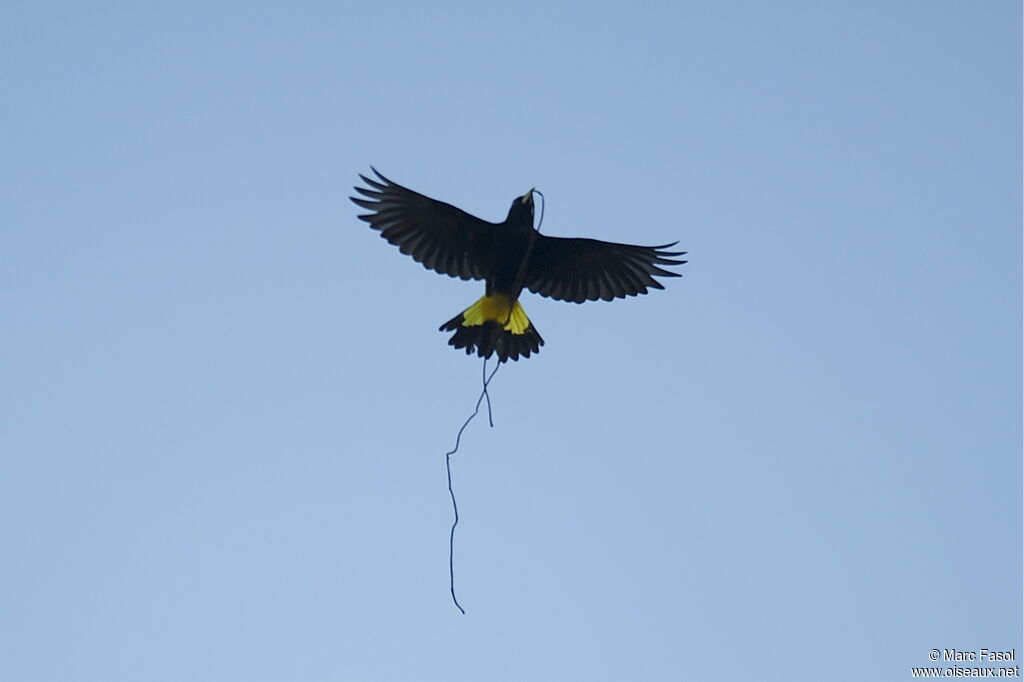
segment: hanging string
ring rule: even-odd
[[[482,369],[482,390],[473,412],[466,420],[458,431],[455,446],[452,450],[446,453],[446,463],[448,487],[452,502],[454,515],[454,520],[450,530],[449,557],[450,589],[453,602],[463,615],[466,613],[456,598],[454,575],[454,540],[455,530],[459,522],[459,517],[456,499],[452,484],[450,459],[458,450],[462,433],[479,411],[482,402],[486,397],[487,403],[489,425],[493,428],[493,421],[488,386],[501,365],[500,361],[488,377],[487,372],[487,358],[484,358]]]

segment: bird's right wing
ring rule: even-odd
[[[666,270],[660,265],[671,266],[686,263],[675,258],[686,253],[665,250],[676,244],[649,247],[615,243],[583,238],[562,238],[539,235],[529,256],[525,285],[530,290],[542,296],[565,301],[580,303],[589,300],[609,300],[647,293],[648,288],[664,289],[655,277],[678,277],[678,273]]]
[[[358,217],[380,232],[383,238],[426,267],[439,273],[463,279],[485,279],[487,260],[491,248],[495,225],[475,217],[449,204],[432,199],[394,183],[373,169],[378,180],[359,175],[368,188],[356,186],[355,190],[365,198],[350,197],[352,202],[372,212]]]

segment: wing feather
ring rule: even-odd
[[[355,190],[361,197],[350,197],[351,202],[370,212],[357,216],[380,233],[383,238],[426,267],[439,273],[463,279],[485,279],[488,255],[492,245],[494,224],[475,217],[452,205],[429,198],[392,182],[373,168],[376,178],[359,175],[366,187],[356,186]]]
[[[680,275],[659,266],[677,266],[687,262],[676,258],[686,253],[667,250],[676,243],[650,247],[621,244],[590,239],[549,237],[540,234],[530,255],[525,286],[536,294],[558,300],[580,303],[589,300],[608,300],[647,293],[648,289],[664,289],[656,277],[676,277]]]

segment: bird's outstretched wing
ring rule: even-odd
[[[358,217],[380,232],[382,237],[421,264],[436,272],[465,280],[485,278],[487,258],[493,239],[494,224],[475,217],[449,204],[432,199],[394,183],[372,168],[377,180],[359,175],[368,188],[356,186],[355,190],[365,198],[350,197],[352,202],[372,212]]]
[[[680,265],[686,262],[675,259],[687,252],[666,251],[676,243],[650,247],[621,244],[582,238],[563,238],[538,235],[528,261],[525,285],[531,292],[558,300],[580,303],[589,300],[609,300],[647,293],[648,288],[664,289],[654,277],[675,277],[680,275],[658,267]]]

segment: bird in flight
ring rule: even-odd
[[[687,252],[667,251],[678,242],[657,246],[637,246],[583,238],[565,238],[542,235],[534,227],[534,188],[514,200],[503,223],[492,223],[473,216],[452,205],[426,197],[389,180],[372,167],[375,178],[359,175],[366,187],[354,187],[361,197],[349,197],[354,203],[370,212],[359,216],[391,244],[430,270],[453,277],[485,281],[485,295],[440,327],[439,331],[454,332],[448,344],[487,359],[496,353],[500,363],[537,353],[544,341],[518,301],[524,288],[541,296],[574,303],[622,298],[665,287],[655,278],[680,276],[659,266],[677,266],[687,262],[676,259]]]

